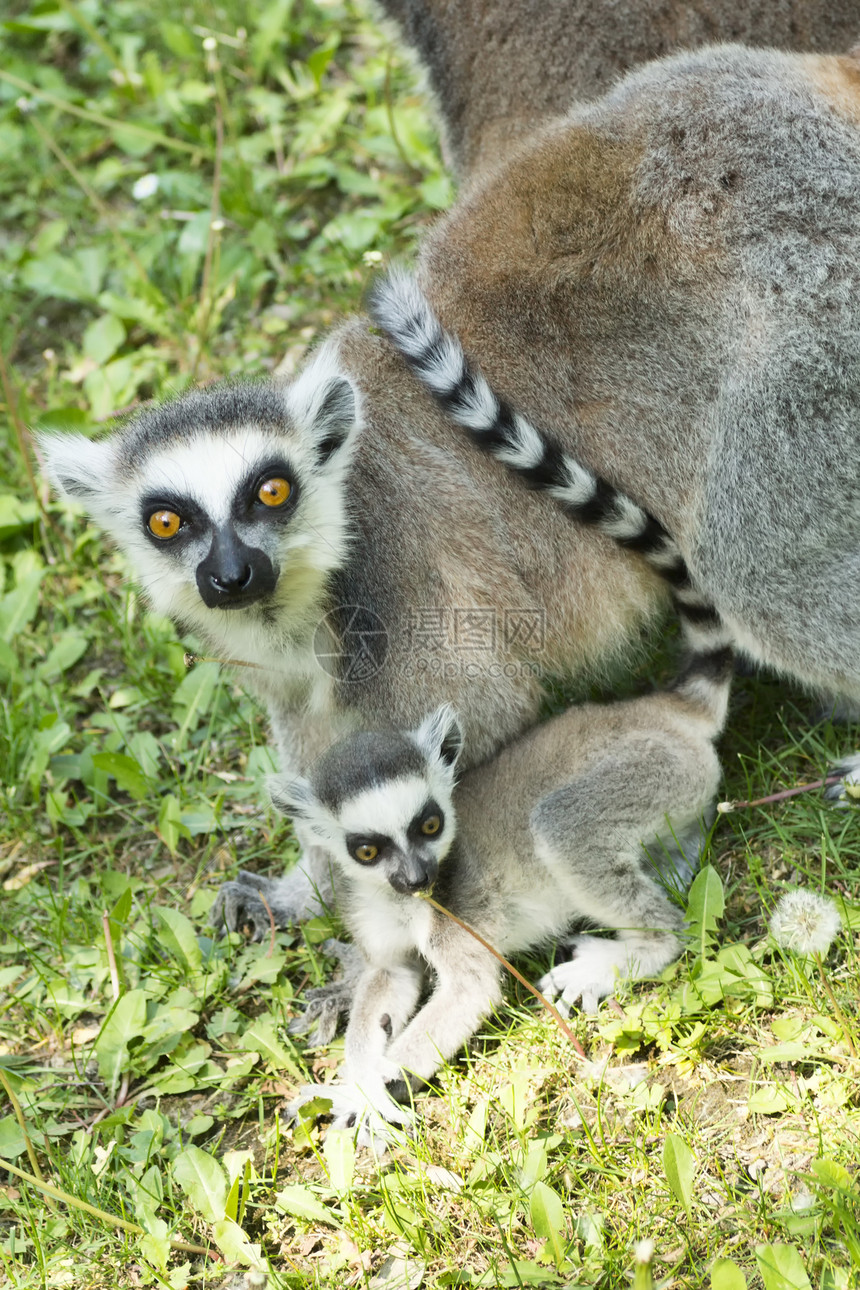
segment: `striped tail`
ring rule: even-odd
[[[706,650],[696,649],[687,642],[687,654],[680,673],[668,687],[669,692],[676,694],[687,704],[703,716],[709,729],[709,737],[716,738],[724,728],[734,670],[734,656],[731,644]]]
[[[693,667],[703,684],[708,667],[713,678],[731,669],[732,641],[714,606],[696,590],[678,546],[663,526],[637,503],[567,453],[553,436],[537,428],[493,391],[485,377],[468,360],[457,337],[444,329],[412,275],[395,270],[375,284],[368,301],[372,320],[388,336],[418,378],[456,423],[466,429],[475,445],[521,476],[530,487],[548,492],[572,518],[603,533],[627,549],[638,553],[670,586],[690,659],[675,688],[680,689],[694,684]]]

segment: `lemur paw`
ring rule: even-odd
[[[291,920],[290,910],[284,907],[279,888],[282,880],[275,880],[245,871],[240,871],[235,880],[224,883],[218,892],[209,915],[210,924],[222,932],[247,932],[252,941],[259,942],[270,929],[273,921],[276,928],[287,926]]]
[[[286,1109],[290,1120],[299,1119],[304,1106],[318,1099],[330,1104],[323,1113],[332,1115],[332,1129],[354,1131],[356,1146],[372,1149],[377,1154],[382,1154],[390,1145],[401,1145],[414,1134],[415,1113],[391,1099],[384,1085],[380,1083],[371,1095],[354,1083],[336,1083],[328,1085],[306,1085]]]
[[[849,807],[860,802],[860,753],[855,753],[831,767],[828,772],[828,777],[838,774],[841,778],[839,782],[829,785],[825,790],[825,797],[841,807]]]
[[[324,953],[339,960],[342,974],[339,979],[324,986],[312,988],[305,992],[307,1007],[304,1013],[289,1023],[288,1033],[298,1035],[307,1035],[310,1043],[315,1046],[324,1046],[331,1042],[336,1032],[340,1018],[348,1016],[358,980],[365,966],[365,960],[359,949],[351,944],[331,939],[321,945]]]
[[[619,942],[585,935],[573,937],[570,943],[574,949],[574,958],[552,968],[539,983],[540,989],[552,999],[557,1000],[561,1013],[568,1015],[572,1006],[581,999],[581,1010],[586,1013],[597,1013],[600,1000],[613,993],[620,972],[626,963],[626,950]]]

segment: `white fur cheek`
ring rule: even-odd
[[[310,844],[324,849],[335,866],[348,876],[356,874],[360,877],[364,872],[347,850],[344,843],[344,832],[342,827],[318,799],[313,798],[306,806],[303,814],[293,823],[297,838],[306,849]]]
[[[120,546],[153,609],[167,617],[188,621],[192,616],[196,619],[203,608],[195,580],[182,556],[155,547],[139,528],[140,518],[129,518]]]
[[[93,518],[106,533],[121,552],[130,566],[135,580],[141,587],[149,603],[158,613],[171,618],[182,617],[187,620],[191,611],[202,606],[196,586],[181,562],[154,547],[142,530],[142,522],[136,498],[120,498],[109,502],[105,499],[89,508]]]
[[[138,496],[115,487],[108,481],[104,492],[96,493],[81,499],[75,497],[70,500],[77,506],[83,506],[86,513],[111,539],[116,546],[136,565],[134,552],[146,541],[142,531]]]
[[[384,867],[381,863],[362,865],[348,852],[344,844],[343,835],[340,829],[327,830],[318,819],[310,822],[308,833],[314,840],[317,846],[322,847],[330,858],[333,867],[337,869],[351,882],[354,890],[359,889],[371,902],[371,908],[379,908],[378,902],[393,895]],[[352,915],[351,910],[344,910],[344,916],[351,926]]]
[[[277,557],[278,584],[275,596],[279,605],[295,614],[316,606],[322,595],[326,576],[343,565],[347,557],[350,541],[346,517],[345,485],[341,479],[323,476],[313,479],[305,485],[294,515],[289,520],[278,544]]]

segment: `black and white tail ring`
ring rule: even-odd
[[[714,606],[696,590],[676,542],[654,516],[564,450],[551,434],[537,428],[495,393],[481,372],[469,362],[457,337],[444,328],[412,275],[395,270],[375,284],[369,302],[371,318],[387,335],[419,379],[457,424],[466,429],[475,445],[521,476],[529,486],[549,493],[571,517],[602,532],[623,547],[636,552],[669,584],[690,655],[686,671],[701,663],[714,677],[731,673],[731,639]]]

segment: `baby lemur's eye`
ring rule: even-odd
[[[376,859],[378,852],[378,848],[372,844],[366,843],[356,848],[354,852],[355,858],[362,863],[369,863]]]
[[[167,539],[174,537],[181,527],[182,521],[180,516],[172,511],[165,509],[152,513],[147,521],[149,530],[156,538]]]
[[[434,814],[428,817],[422,822],[420,827],[423,834],[427,836],[435,836],[440,830],[442,825],[442,821],[439,815]]]
[[[290,496],[292,491],[291,483],[283,478],[277,477],[265,481],[258,490],[257,498],[268,507],[278,507],[284,504]]]

